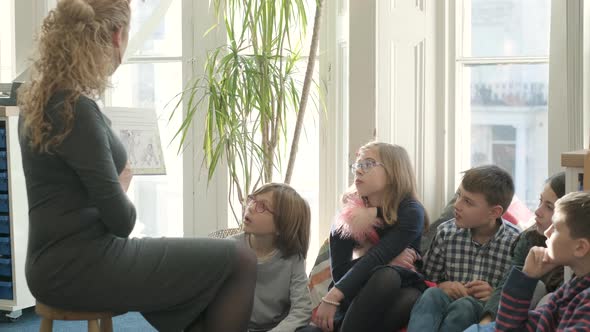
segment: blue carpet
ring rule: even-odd
[[[40,319],[35,313],[33,308],[27,308],[22,311],[22,316],[13,322],[7,321],[3,318],[0,322],[0,331],[5,332],[39,332]],[[126,314],[114,317],[113,322],[114,331],[137,332],[151,332],[156,331],[138,312],[131,312]],[[53,332],[74,332],[87,331],[87,325],[86,321],[76,321],[70,322],[58,321],[54,321],[53,328]]]

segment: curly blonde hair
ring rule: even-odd
[[[118,64],[115,60],[117,50],[113,43],[113,34],[120,30],[127,37],[131,12],[129,0],[60,0],[54,10],[44,19],[38,39],[38,56],[32,66],[32,78],[19,90],[18,99],[27,135],[34,150],[42,152],[50,152],[52,148],[60,144],[70,132],[73,126],[75,102],[83,95],[95,97],[103,93],[109,83],[109,79]],[[58,114],[63,125],[54,129],[54,123],[44,111],[50,99],[56,92],[65,92],[64,103]]]

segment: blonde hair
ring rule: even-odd
[[[388,188],[390,189],[385,192],[381,205],[383,212],[384,221],[389,225],[393,225],[397,222],[399,205],[403,199],[411,198],[420,202],[417,193],[416,179],[413,167],[408,154],[402,146],[381,142],[370,142],[363,146],[359,150],[359,154],[365,151],[372,150],[378,153],[386,173]],[[425,212],[424,219],[424,230],[428,229],[428,218]],[[352,189],[349,193],[356,193],[356,189]]]
[[[110,77],[117,65],[114,61],[116,48],[113,44],[113,33],[120,30],[127,35],[130,21],[130,7],[129,0],[60,0],[55,9],[49,12],[48,16],[44,19],[38,39],[38,55],[32,66],[32,79],[19,90],[18,101],[32,149],[42,152],[50,152],[51,148],[60,144],[72,129],[74,117],[74,106],[81,95],[97,96],[105,91]],[[65,93],[64,102],[58,114],[63,125],[56,125],[44,111],[50,99],[57,91]]]
[[[272,191],[273,197],[274,222],[278,232],[277,247],[282,253],[284,257],[289,257],[293,255],[297,255],[305,260],[309,245],[311,215],[310,208],[306,200],[301,197],[297,191],[287,184],[281,183],[269,183],[262,186],[253,192],[254,196]]]

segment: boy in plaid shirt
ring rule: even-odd
[[[496,166],[480,166],[466,171],[458,190],[455,205],[455,218],[439,226],[435,237],[424,259],[424,273],[427,279],[438,283],[438,287],[427,289],[413,308],[408,328],[408,332],[421,331],[447,331],[454,332],[461,331],[480,320],[485,303],[510,267],[511,263],[510,249],[519,232],[516,227],[501,218],[511,202],[514,192],[514,185],[511,177],[507,172]]]

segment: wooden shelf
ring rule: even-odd
[[[579,151],[566,152],[561,154],[561,167],[577,167],[581,168],[584,167],[585,160],[589,158],[590,150],[577,150]]]
[[[580,150],[562,153],[561,156],[561,166],[568,168],[579,168],[581,172],[585,175],[583,178],[583,190],[590,190],[590,149],[583,149],[585,150]]]
[[[566,193],[574,191],[582,190],[586,191],[590,190],[590,149],[585,149],[576,151],[566,152],[561,154],[561,166],[567,168],[565,169],[566,179]],[[567,265],[564,269],[564,281],[570,280],[573,272]],[[583,176],[583,184],[579,183],[580,176]]]
[[[0,106],[0,117],[18,116],[19,114],[19,108],[16,106]]]

